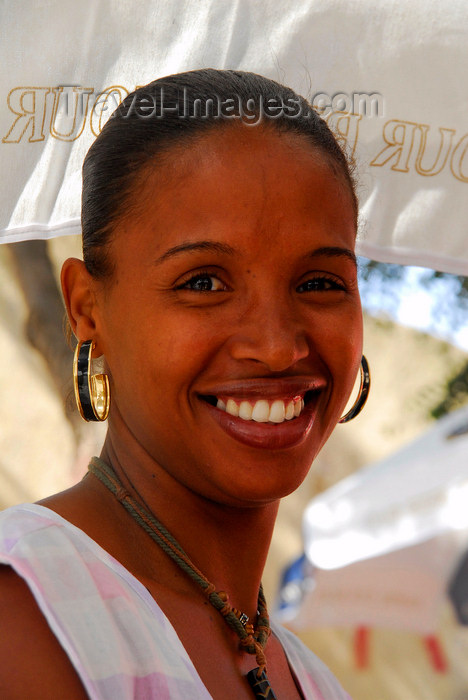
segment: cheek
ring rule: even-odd
[[[153,304],[133,298],[131,308],[123,307],[120,313],[112,316],[116,322],[107,324],[108,364],[112,378],[114,398],[123,407],[132,402],[134,406],[131,412],[144,411],[151,406],[151,413],[162,414],[170,408],[173,416],[175,407],[179,410],[184,406],[192,384],[210,363],[223,341],[216,334],[214,324],[198,319],[196,314],[176,312],[167,307],[159,309]],[[141,405],[137,408],[137,396],[145,397]],[[141,312],[144,307],[149,313]]]
[[[342,353],[336,359],[337,365],[340,369],[340,376],[343,392],[342,406],[344,407],[353,391],[359,371],[362,354],[362,327],[360,323],[355,329],[354,332],[349,335],[347,339],[347,343]]]
[[[320,337],[320,353],[330,372],[335,393],[335,400],[340,403],[346,401],[353,388],[359,369],[362,352],[362,315],[360,306],[357,302],[349,311],[338,319],[334,319],[322,326]]]

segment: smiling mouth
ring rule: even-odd
[[[313,391],[309,391],[302,395],[298,395],[288,399],[261,399],[255,400],[244,398],[234,398],[225,396],[221,397],[213,396],[206,396],[200,397],[206,402],[223,412],[247,422],[251,421],[259,423],[264,423],[276,425],[293,420],[301,415],[310,399],[317,393]]]

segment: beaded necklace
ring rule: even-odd
[[[267,676],[264,650],[270,634],[269,618],[262,586],[260,586],[257,604],[257,623],[255,628],[245,613],[231,607],[227,593],[220,591],[216,591],[215,587],[191,561],[181,546],[163,525],[154,516],[150,511],[132,497],[122,484],[111,466],[99,458],[93,457],[88,468],[115,497],[142,528],[161,548],[202,590],[210,603],[220,613],[227,624],[239,637],[241,649],[247,653],[255,655],[258,667],[247,673],[246,677],[256,698],[264,700],[276,700]]]

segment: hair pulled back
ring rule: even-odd
[[[164,165],[164,155],[173,147],[187,146],[213,129],[234,126],[240,122],[299,135],[325,154],[334,170],[349,187],[357,219],[357,201],[349,162],[329,127],[304,98],[285,86],[254,73],[229,70],[202,69],[163,77],[131,93],[112,114],[86,156],[83,167],[82,217],[83,257],[88,271],[99,279],[110,274],[112,268],[107,251],[115,224],[128,212],[131,195],[145,167],[158,165],[158,157]]]

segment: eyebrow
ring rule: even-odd
[[[171,258],[184,253],[209,252],[221,253],[227,255],[232,256],[236,254],[236,250],[228,244],[207,240],[209,241],[188,242],[180,244],[169,249],[156,259],[155,264],[158,265]],[[336,246],[324,246],[310,252],[305,255],[305,259],[313,259],[317,257],[345,257],[353,263],[357,268],[357,259],[354,253],[349,249]]]
[[[343,257],[349,259],[357,268],[357,258],[353,251],[349,249],[336,246],[328,246],[326,247],[322,247],[314,250],[305,255],[305,258],[309,259],[313,259],[317,257]]]
[[[232,256],[236,253],[235,249],[228,245],[220,242],[212,241],[198,241],[200,242],[186,243],[182,243],[167,250],[163,255],[156,259],[155,263],[158,265],[170,258],[184,253],[201,252],[199,251],[220,253]]]

